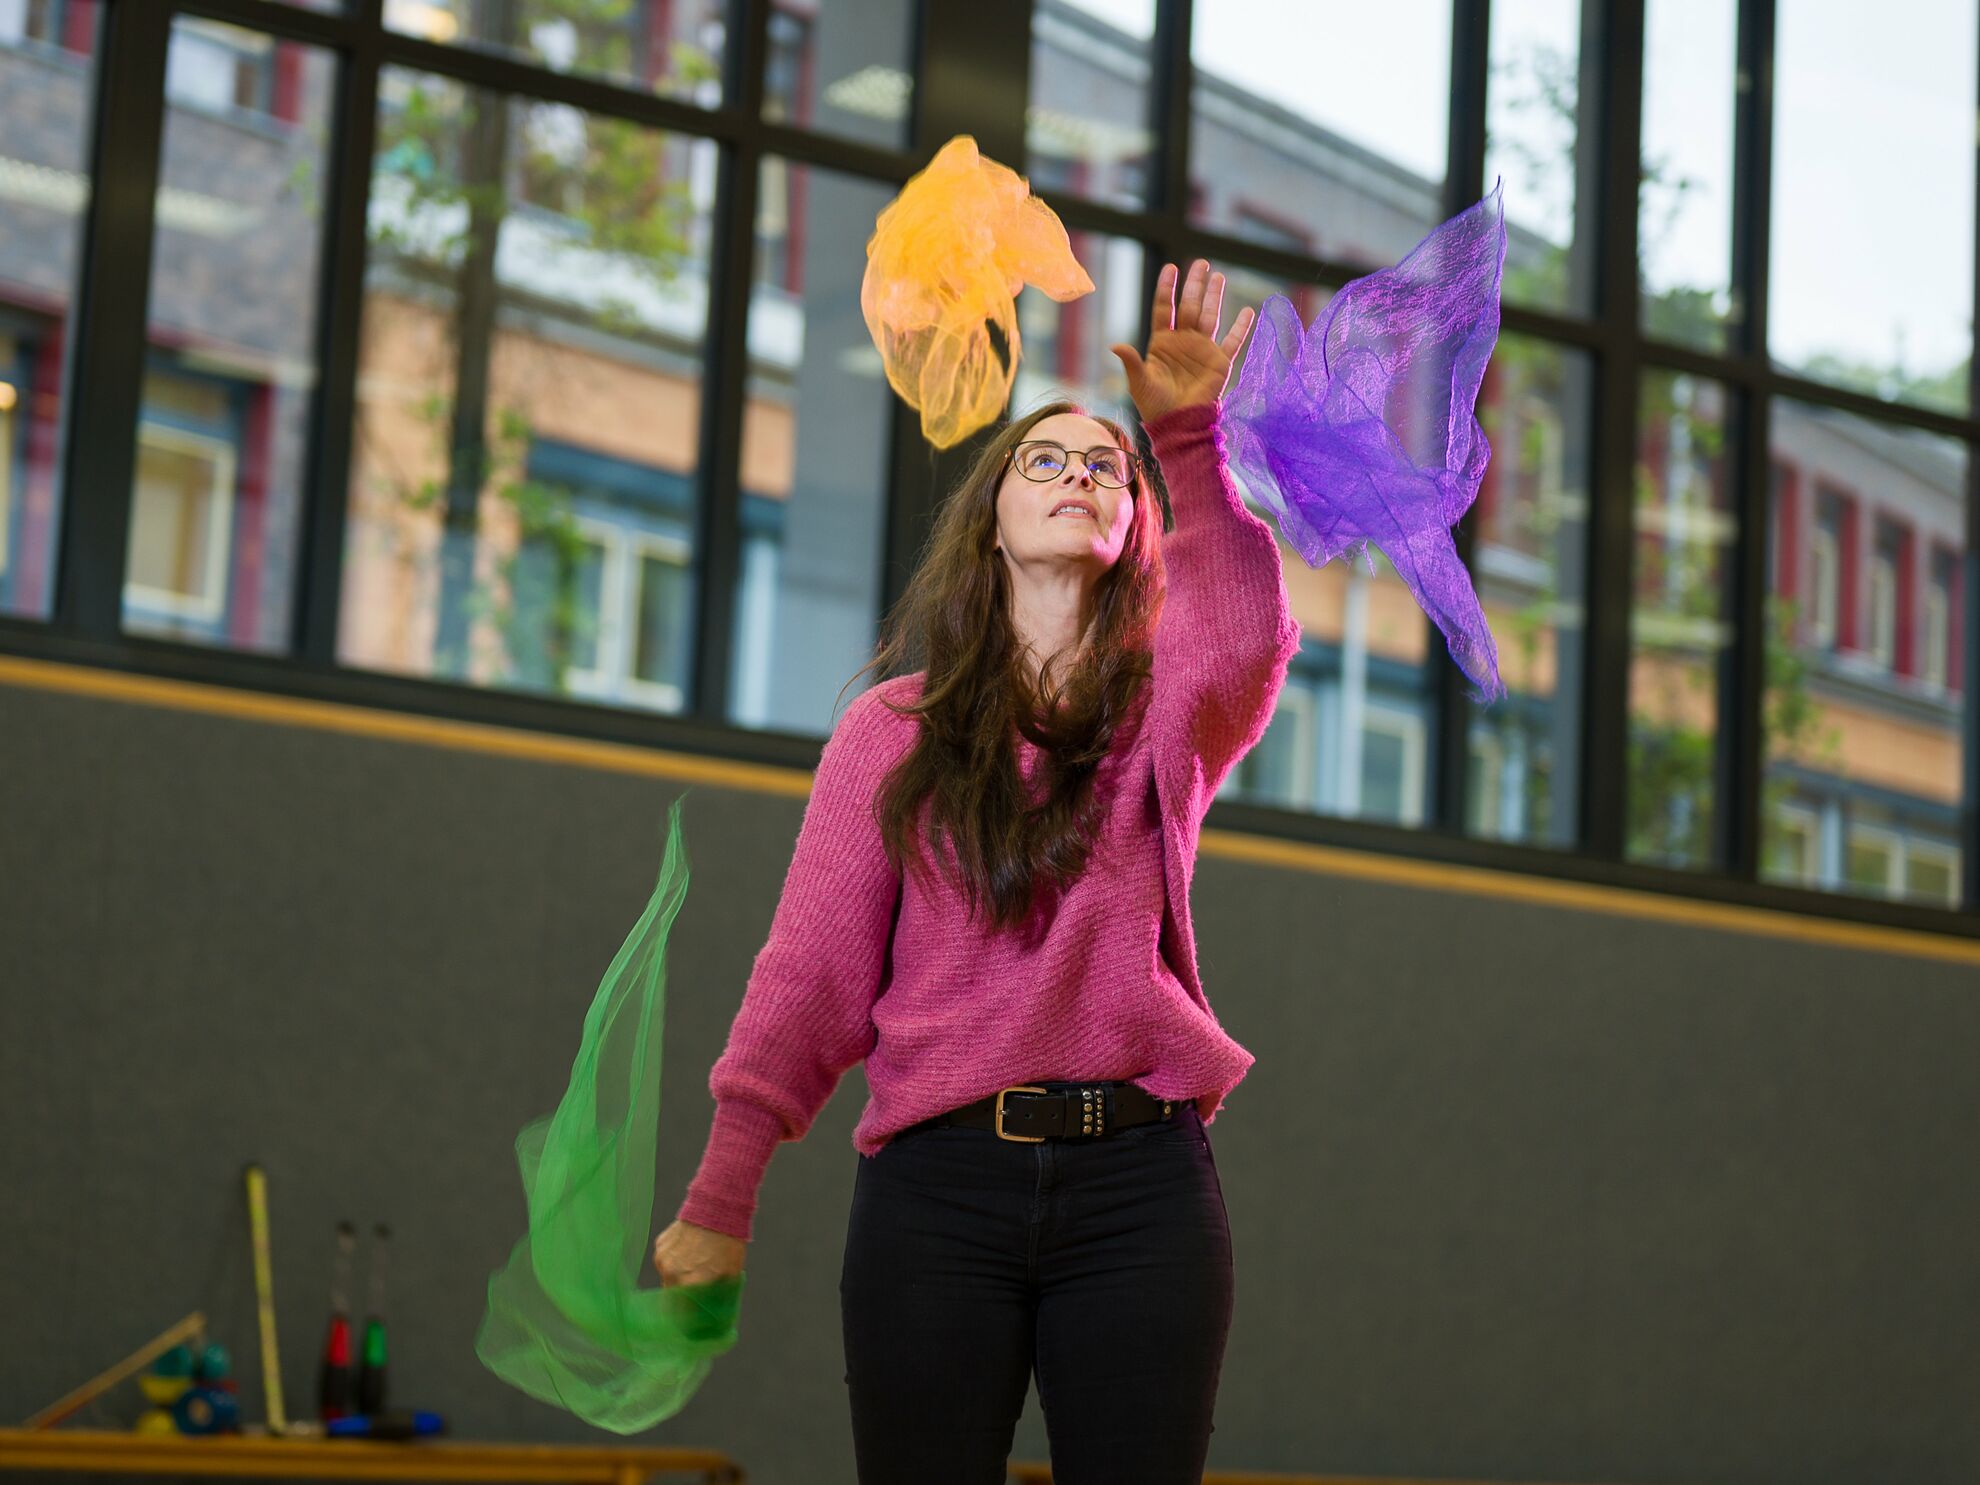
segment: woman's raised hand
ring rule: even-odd
[[[1178,306],[1175,295],[1177,268],[1166,263],[1158,277],[1151,322],[1153,328],[1145,355],[1123,343],[1110,347],[1125,368],[1129,391],[1144,425],[1165,412],[1202,403],[1214,403],[1221,396],[1236,356],[1255,315],[1249,306],[1240,310],[1227,335],[1217,338],[1226,277],[1211,271],[1207,260],[1198,259],[1189,266]]]

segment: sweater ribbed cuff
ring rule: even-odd
[[[680,1220],[722,1232],[748,1243],[752,1238],[753,1219],[762,1178],[783,1134],[783,1119],[773,1111],[741,1099],[719,1100],[702,1161],[676,1217]]]
[[[1220,417],[1220,404],[1213,401],[1193,404],[1171,409],[1143,425],[1152,446],[1164,442],[1186,440],[1191,434],[1199,434],[1216,426]]]

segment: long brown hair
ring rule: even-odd
[[[1163,519],[1143,458],[1131,487],[1135,514],[1118,560],[1096,582],[1092,623],[1062,676],[1055,655],[1042,664],[1035,687],[1027,676],[1012,616],[1011,582],[1005,558],[995,550],[997,492],[1009,457],[1039,421],[1064,412],[1093,417],[1130,453],[1136,444],[1120,424],[1061,399],[1013,419],[988,441],[942,505],[909,584],[885,620],[876,654],[853,678],[875,669],[884,678],[925,670],[920,697],[889,709],[921,718],[916,742],[884,780],[875,802],[890,864],[929,872],[917,835],[917,819],[926,801],[928,853],[939,861],[946,852],[972,918],[984,912],[995,929],[1017,928],[1037,914],[1041,928],[1060,892],[1078,877],[1089,855],[1093,776],[1152,671],[1153,639],[1165,591],[1160,539]],[[1044,799],[1034,806],[1018,769],[1014,729],[1039,747]]]

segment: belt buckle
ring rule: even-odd
[[[999,1138],[1015,1142],[1043,1142],[1046,1136],[1027,1136],[1004,1133],[1003,1122],[1006,1095],[1013,1091],[1040,1093],[1051,1091],[1043,1087],[1024,1085],[1016,1085],[1000,1090],[997,1096],[992,1127]]]

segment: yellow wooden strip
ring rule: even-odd
[[[437,719],[350,704],[283,697],[266,693],[0,655],[0,682],[29,688],[415,744],[798,797],[809,795],[811,771],[720,759],[485,724]]]
[[[475,723],[439,720],[344,703],[293,699],[253,691],[128,674],[99,668],[0,656],[0,683],[423,745],[796,797],[809,795],[811,772]],[[1447,864],[1219,830],[1205,830],[1200,841],[1203,855],[1313,873],[1751,934],[1817,945],[1858,949],[1980,966],[1980,941],[1899,928],[1828,920],[1808,915],[1631,889],[1559,880],[1499,869]]]
[[[1592,911],[1653,921],[1729,930],[1823,946],[1902,954],[1961,964],[1980,965],[1980,942],[1882,925],[1852,923],[1735,904],[1718,903],[1606,885],[1572,882],[1472,866],[1430,862],[1231,832],[1206,830],[1201,837],[1200,854],[1282,868],[1290,868],[1423,889],[1448,891],[1586,912]]]

